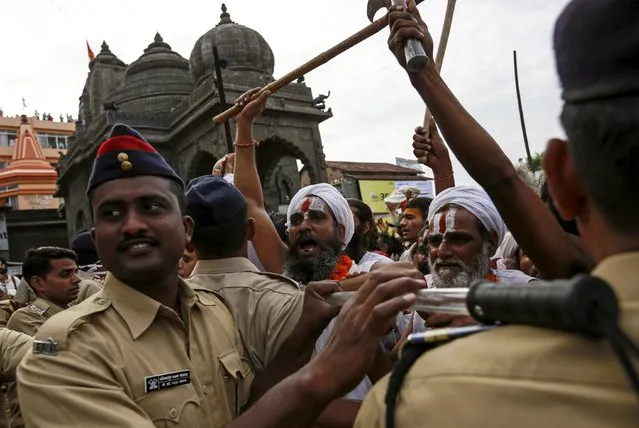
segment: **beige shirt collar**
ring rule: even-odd
[[[610,256],[599,263],[597,267],[593,270],[592,275],[597,277],[607,282],[614,291],[621,306],[625,306],[629,303],[634,303],[639,302],[639,286],[636,279],[639,275],[639,252],[628,252]]]
[[[173,310],[152,299],[120,281],[113,274],[108,273],[105,281],[104,290],[104,296],[109,299],[114,309],[121,315],[128,327],[134,340],[135,340],[149,328],[160,310],[174,312]],[[178,299],[184,313],[188,314],[190,310],[198,300],[196,293],[181,279],[179,279]]]
[[[243,257],[234,257],[232,258],[206,260],[198,260],[192,274],[192,276],[200,274],[218,274],[240,272],[259,272],[256,266],[249,260]]]

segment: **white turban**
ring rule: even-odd
[[[507,232],[496,253],[495,256],[496,257],[508,260],[515,259],[518,257],[519,246],[510,232]]]
[[[323,200],[330,208],[338,224],[344,227],[345,231],[344,244],[344,248],[348,245],[354,233],[354,221],[352,212],[347,201],[337,189],[331,185],[324,183],[317,184],[304,187],[297,192],[293,197],[288,208],[287,215],[287,221],[286,226],[290,229],[290,220],[295,208],[299,205],[304,198],[310,196],[315,196]]]
[[[428,221],[430,222],[437,212],[441,211],[446,205],[453,204],[463,207],[477,217],[479,220],[489,232],[496,232],[498,236],[498,245],[502,242],[506,229],[499,213],[487,193],[481,188],[469,186],[456,186],[443,191],[436,196],[431,203],[429,208]]]

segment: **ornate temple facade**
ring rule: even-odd
[[[274,55],[269,45],[257,31],[233,22],[223,4],[220,22],[196,41],[189,60],[176,53],[158,34],[137,60],[127,66],[103,43],[101,51],[89,65],[90,70],[81,97],[76,133],[70,138],[68,153],[60,161],[58,182],[59,196],[64,198],[69,237],[92,226],[90,208],[85,192],[93,161],[98,147],[115,123],[125,123],[135,128],[164,156],[183,179],[187,181],[201,175],[210,174],[216,161],[227,153],[227,139],[223,125],[215,125],[211,119],[249,89],[266,85],[274,80]],[[299,161],[312,182],[326,181],[324,154],[318,124],[332,116],[331,110],[325,111],[324,96],[314,98],[311,90],[301,78],[270,97],[266,110],[255,122],[254,137],[262,142],[256,153],[259,174],[263,185],[267,209],[276,210],[287,204],[300,186]],[[222,105],[216,74],[214,47],[218,50],[223,86],[227,103]],[[231,131],[234,139],[234,122],[231,120]]]
[[[50,120],[40,120],[38,116],[30,117],[23,115],[14,117],[0,117],[0,206],[9,207],[13,210],[27,210],[58,209],[60,200],[54,196],[56,189],[57,172],[54,165],[58,163],[59,157],[65,153],[67,148],[67,138],[75,131],[75,124],[68,122],[54,122]]]

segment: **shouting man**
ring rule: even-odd
[[[284,275],[303,284],[315,281],[331,279],[336,280],[342,279],[351,272],[355,271],[357,267],[353,260],[343,252],[354,234],[354,223],[353,216],[348,203],[335,187],[324,183],[304,187],[294,195],[289,206],[287,214],[287,225],[289,232],[289,250],[284,269]]]

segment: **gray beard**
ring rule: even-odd
[[[299,283],[305,285],[311,282],[326,280],[330,278],[334,270],[341,255],[341,245],[337,248],[327,243],[321,243],[320,253],[317,259],[312,262],[303,261],[298,255],[296,250],[291,249],[286,260],[284,268],[283,275],[298,282]]]
[[[458,264],[462,269],[457,272],[453,272],[445,268],[439,266],[444,260],[438,259],[433,263],[428,259],[433,288],[468,288],[473,281],[480,279],[486,279],[491,270],[490,259],[490,242],[484,242],[481,249],[469,265],[465,263],[458,257],[454,256],[444,261],[448,263],[452,262]]]

